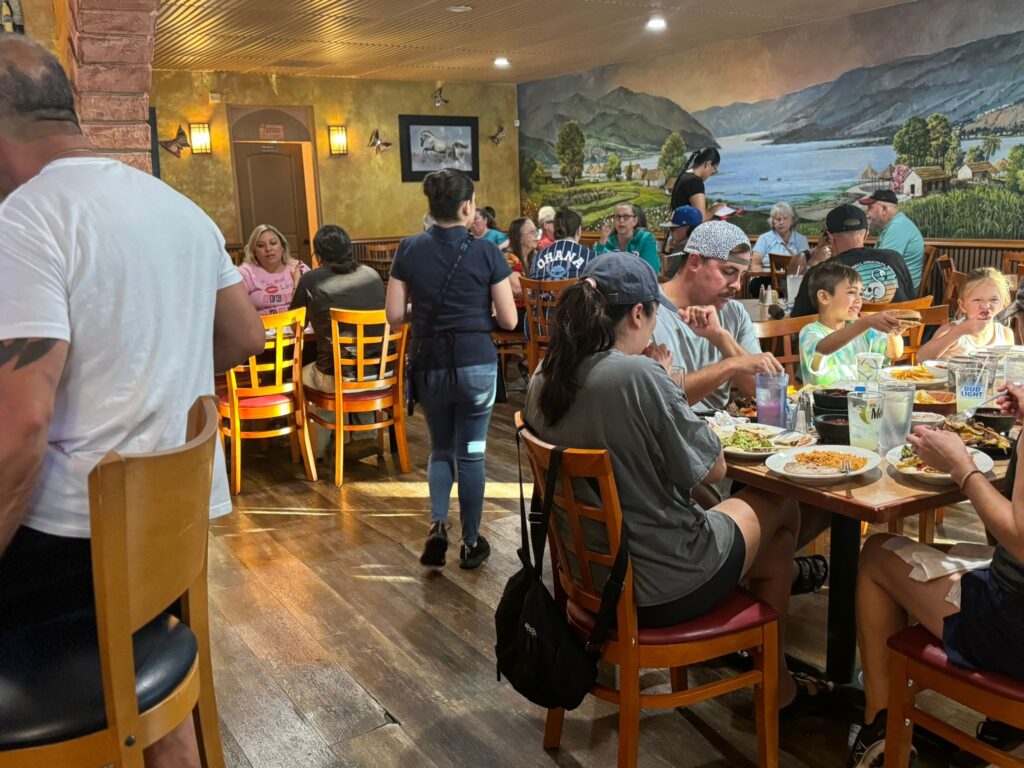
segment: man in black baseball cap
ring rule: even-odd
[[[899,202],[895,193],[887,189],[874,192],[871,196],[860,199],[859,203],[867,207],[867,218],[872,228],[878,232],[877,248],[897,251],[902,255],[912,278],[915,291],[919,288],[924,266],[924,240],[919,230],[909,217],[899,210]]]
[[[863,247],[868,225],[868,219],[863,209],[851,204],[844,204],[830,210],[825,220],[825,230],[821,237],[831,250],[831,257],[826,258],[819,247],[818,252],[805,263],[811,269],[830,258],[837,260],[857,270],[863,281],[862,297],[865,302],[874,303],[903,302],[916,297],[912,279],[902,256],[897,251]],[[791,316],[799,317],[818,313],[807,292],[808,281],[805,277],[795,299]]]

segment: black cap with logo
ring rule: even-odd
[[[833,209],[826,215],[825,227],[828,232],[834,234],[849,232],[867,229],[867,220],[865,212],[860,208],[851,204],[844,204]]]

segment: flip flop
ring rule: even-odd
[[[793,561],[799,571],[791,586],[791,596],[816,592],[821,589],[828,577],[829,569],[828,563],[825,557],[821,555],[795,557]]]

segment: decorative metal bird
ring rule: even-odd
[[[180,157],[182,148],[190,148],[190,144],[187,135],[182,126],[179,125],[175,139],[160,141],[159,145],[176,157]]]
[[[505,127],[503,125],[498,128],[497,132],[489,137],[492,142],[496,145],[498,145],[504,141],[506,137]]]
[[[367,146],[374,147],[376,152],[379,153],[389,150],[392,146],[392,142],[381,141],[379,129],[375,129],[372,134],[369,142]]]
[[[440,86],[433,92],[432,97],[434,100],[434,104],[436,108],[441,108],[448,104],[449,100],[443,97],[442,93],[443,91],[443,86]]]

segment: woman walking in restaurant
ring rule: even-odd
[[[558,300],[549,352],[528,386],[525,410],[527,422],[542,440],[569,448],[606,449],[611,456],[633,570],[639,627],[663,627],[685,622],[711,610],[733,593],[742,580],[755,595],[777,609],[782,637],[793,578],[792,559],[800,524],[797,502],[750,488],[706,510],[692,500],[693,488],[723,478],[726,469],[719,438],[691,411],[684,393],[671,377],[672,352],[649,343],[657,321],[659,290],[654,272],[640,261],[609,253],[588,263],[580,283],[565,290]],[[828,699],[832,686],[807,674],[782,675],[779,684],[780,714],[787,718],[807,713]],[[786,669],[780,641],[779,669]]]
[[[460,568],[475,568],[485,561],[491,550],[485,538],[479,534],[485,488],[485,451],[488,427],[496,390],[497,356],[490,334],[496,326],[512,330],[518,321],[506,261],[494,243],[472,237],[467,228],[476,214],[474,186],[468,175],[450,168],[429,174],[422,183],[435,224],[430,230],[401,241],[393,261],[386,299],[387,320],[392,324],[413,321],[410,375],[415,399],[423,406],[431,446],[427,472],[432,520],[420,561],[428,567],[444,566],[448,545],[447,522],[451,489],[457,474],[462,540]]]
[[[689,157],[683,171],[677,179],[672,191],[670,208],[674,210],[680,206],[691,205],[702,213],[704,221],[709,221],[719,204],[708,209],[705,193],[705,182],[717,172],[720,161],[720,155],[716,147],[707,147],[693,152]]]
[[[277,228],[268,224],[261,224],[254,228],[245,247],[243,261],[239,269],[250,299],[261,316],[287,311],[301,275],[309,271],[309,267],[303,262],[292,257],[287,240]]]

